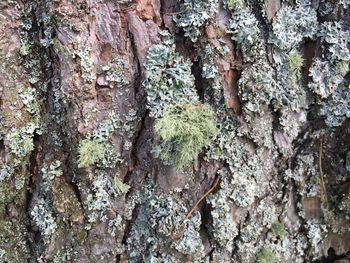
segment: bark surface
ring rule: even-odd
[[[29,262],[75,262],[79,263],[144,262],[350,262],[350,109],[349,70],[350,20],[349,1],[209,0],[178,1],[170,0],[2,0],[0,7],[0,262],[14,263]],[[154,128],[156,123],[166,115],[168,107],[185,104],[203,108],[207,104],[214,112],[217,132],[189,165],[177,170],[165,156],[167,150],[174,158],[179,152],[179,141],[189,143],[189,138],[173,140],[169,146]]]

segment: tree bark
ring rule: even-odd
[[[27,262],[275,262],[350,262],[350,167],[349,20],[350,14],[348,1],[291,1],[269,0],[262,1],[208,0],[179,1],[155,0],[3,0],[0,7],[0,262],[16,263]],[[198,106],[209,105],[215,114],[215,124],[218,130],[193,161],[182,169],[175,169],[171,160],[164,161],[164,138],[153,129],[169,107],[184,103]],[[190,63],[190,72],[186,71],[186,63]]]

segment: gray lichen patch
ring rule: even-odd
[[[182,6],[182,10],[180,14],[174,18],[175,21],[178,27],[184,29],[185,33],[184,35],[189,38],[192,42],[196,42],[200,34],[200,28],[204,23],[213,18],[218,11],[219,1],[215,0],[206,0],[202,1],[196,0],[195,1],[185,0]]]

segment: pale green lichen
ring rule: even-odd
[[[122,221],[123,223],[123,221],[122,217],[118,214],[115,218],[116,219],[109,220],[108,227],[108,233],[112,235],[114,238],[117,235],[118,231],[123,231],[123,226],[124,228]]]
[[[245,115],[246,120],[251,120],[253,116],[258,115],[263,113],[263,107],[269,104],[272,99],[276,97],[277,89],[277,84],[273,76],[274,72],[271,66],[264,60],[261,60],[243,70],[241,77],[239,80],[239,93],[240,97],[244,103],[243,107]]]
[[[296,53],[295,54],[291,54],[288,59],[289,64],[289,68],[290,70],[294,75],[297,79],[300,79],[301,75],[301,69],[303,65],[304,61],[303,57],[300,54]]]
[[[306,226],[307,232],[307,236],[312,248],[314,253],[318,253],[319,252],[321,248],[319,244],[326,236],[328,231],[327,230],[327,226],[322,224],[321,224],[315,220],[308,220]]]
[[[0,170],[0,182],[4,181],[5,180],[10,177],[13,172],[13,168],[10,166],[6,164],[2,165],[2,166]]]
[[[19,50],[20,55],[22,56],[26,56],[30,53],[30,49],[32,47],[28,44],[22,44]]]
[[[233,240],[238,233],[237,227],[233,221],[230,211],[229,201],[224,191],[219,191],[218,193],[211,195],[208,199],[208,203],[212,206],[211,215],[213,221],[211,226],[213,227],[212,231],[214,238],[220,245],[230,251],[233,243]]]
[[[129,262],[134,263],[140,262],[144,260],[147,262],[169,262],[179,263],[183,262],[183,257],[179,257],[179,255],[168,252],[169,241],[168,237],[174,234],[178,233],[179,229],[187,214],[187,209],[180,196],[174,194],[162,195],[155,194],[155,188],[153,183],[146,182],[140,192],[140,196],[137,198],[138,204],[137,215],[132,225],[130,234],[127,240],[127,249],[129,256]],[[189,249],[186,238],[179,249],[183,248],[185,253]],[[195,245],[195,250],[199,251],[200,246]]]
[[[34,143],[33,139],[34,137],[34,133],[40,134],[41,132],[37,123],[31,122],[24,127],[16,129],[17,128],[12,128],[9,134],[8,133],[8,138],[10,150],[11,153],[15,155],[14,160],[15,158],[15,165],[17,164],[32,151],[34,150]]]
[[[236,41],[240,46],[244,57],[244,61],[253,61],[265,55],[264,44],[263,38],[260,30],[258,21],[252,12],[246,7],[237,4],[235,9],[230,20],[230,24],[229,25],[230,29],[228,32],[232,34],[232,39]]]
[[[111,168],[115,167],[116,163],[123,161],[116,154],[111,143],[109,141],[113,133],[122,126],[120,119],[116,116],[114,112],[111,112],[106,120],[102,121],[97,128],[87,135],[87,138],[82,140],[79,145],[78,152],[79,156],[78,161],[78,167],[82,168],[90,166],[95,165],[101,168]],[[124,125],[130,125],[129,122],[125,122]]]
[[[114,178],[114,182],[117,194],[119,195],[123,195],[127,193],[130,189],[130,186],[124,183],[116,176]]]
[[[320,114],[325,117],[325,121],[328,126],[333,127],[337,127],[343,124],[346,118],[350,118],[350,85],[340,85],[331,95],[325,102],[322,106]]]
[[[227,0],[226,3],[228,9],[230,10],[234,10],[242,5],[242,0]]]
[[[286,234],[286,232],[284,224],[278,221],[273,224],[272,223],[271,229],[270,229],[273,234],[281,238],[282,240],[285,236]]]
[[[79,146],[79,153],[78,166],[79,168],[86,167],[96,164],[98,162],[102,161],[105,157],[105,147],[104,143],[100,140],[97,139],[93,140],[87,139],[83,139],[85,140],[82,140]]]
[[[24,90],[19,90],[19,95],[22,100],[23,103],[26,107],[26,109],[29,113],[34,114],[39,114],[39,109],[38,96],[36,90],[33,88],[30,87]]]
[[[309,87],[311,90],[322,98],[326,98],[330,96],[340,85],[344,80],[343,70],[340,70],[335,67],[328,61],[323,61],[317,57],[314,61],[312,66],[309,71],[313,81],[309,83]]]
[[[323,47],[326,58],[331,62],[338,60],[350,61],[350,52],[349,48],[350,38],[350,32],[342,28],[346,26],[339,22],[325,22],[321,24],[321,28],[319,32],[319,36],[321,36],[321,40],[327,43],[328,45]]]
[[[278,263],[278,261],[276,257],[274,252],[269,247],[265,247],[261,249],[257,256],[257,258],[256,262],[259,263]]]
[[[350,116],[349,105],[348,99],[350,95],[347,84],[344,78],[349,70],[350,55],[349,42],[349,32],[344,29],[344,24],[340,22],[324,22],[321,26],[319,33],[322,41],[322,54],[321,58],[316,58],[309,70],[309,74],[312,78],[312,82],[309,83],[309,88],[322,99],[320,114],[325,117],[325,121],[328,126],[333,127],[339,126]]]
[[[216,136],[218,130],[216,126],[215,115],[210,106],[200,104],[196,105],[188,104],[182,104],[184,105],[171,106],[166,109],[163,117],[157,120],[155,128],[156,133],[162,138],[162,150],[160,156],[163,160],[171,164],[176,168],[180,170],[183,168],[196,158],[200,151],[211,142],[212,138]]]
[[[61,162],[58,160],[55,161],[50,163],[51,164],[44,163],[43,167],[41,169],[41,174],[42,182],[41,186],[43,191],[50,191],[52,183],[52,180],[56,177],[60,177],[63,173],[61,169]]]

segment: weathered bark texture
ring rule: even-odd
[[[350,1],[229,0],[1,0],[0,8],[0,262],[14,263],[29,262],[107,262],[294,262],[350,262],[350,92],[349,88],[350,34]],[[172,161],[164,157],[167,149],[177,153],[180,140],[172,141],[169,147],[155,131],[155,123],[165,116],[167,108],[178,104],[208,106],[214,111],[218,133],[193,161],[180,169],[174,169]]]

